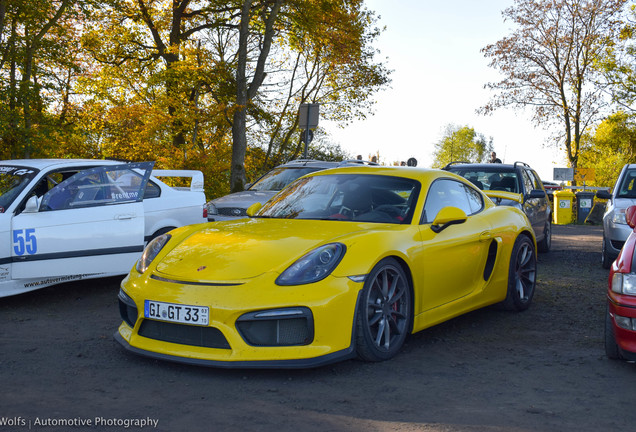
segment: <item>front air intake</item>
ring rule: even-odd
[[[309,345],[313,340],[314,331],[313,328],[313,317],[311,312],[308,308],[302,307],[291,308],[261,311],[249,313],[241,316],[236,323],[237,329],[247,344],[254,346],[288,346]]]

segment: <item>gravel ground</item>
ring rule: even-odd
[[[157,430],[162,431],[543,431],[580,431],[635,430],[636,370],[634,364],[607,360],[603,347],[603,328],[608,271],[600,267],[601,228],[594,225],[554,226],[553,251],[539,256],[539,280],[533,305],[524,313],[510,313],[488,307],[411,336],[402,352],[391,361],[373,364],[352,360],[312,370],[223,370],[189,366],[141,358],[126,352],[111,338],[119,322],[117,303],[118,279],[63,284],[16,297],[0,299],[0,432],[30,430],[71,431]]]

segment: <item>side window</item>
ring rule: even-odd
[[[483,207],[483,201],[479,192],[468,186],[460,182],[449,179],[440,179],[432,183],[427,194],[421,223],[432,223],[439,212],[442,208],[451,206],[456,207],[464,211],[467,215],[471,215],[480,211]]]
[[[623,176],[620,187],[617,192],[617,198],[632,198],[636,197],[636,189],[635,185],[636,171],[634,170],[628,170],[623,173]]]
[[[533,182],[534,188],[535,189],[542,190],[544,189],[541,181],[537,173],[531,170],[528,171],[528,172]]]
[[[471,211],[465,213],[468,215],[476,214],[482,210],[484,205],[483,198],[481,194],[477,191],[467,186],[463,185],[467,195],[468,201]]]
[[[160,187],[151,181],[148,181],[144,194],[144,199],[155,198],[160,197],[161,193],[161,191]]]
[[[138,201],[141,192],[144,176],[135,170],[117,166],[115,167],[99,167],[80,172],[61,182],[46,193],[42,198],[41,211],[60,210],[122,203]]]
[[[531,190],[535,189],[535,186],[528,172],[524,169],[522,170],[521,171],[522,175],[522,179],[524,186],[525,193],[528,194]]]

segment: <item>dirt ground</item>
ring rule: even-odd
[[[391,361],[373,364],[352,360],[312,370],[226,370],[189,366],[147,359],[125,352],[112,338],[120,320],[117,304],[118,279],[64,284],[0,301],[0,432],[30,430],[71,431],[117,431],[122,430],[199,431],[577,431],[635,430],[636,365],[609,360],[604,356],[603,333],[607,271],[600,266],[601,228],[597,226],[554,226],[553,251],[539,256],[537,292],[532,306],[524,313],[511,313],[490,308],[477,311],[412,336],[401,353]]]

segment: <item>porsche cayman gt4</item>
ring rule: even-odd
[[[360,166],[320,171],[300,178],[263,205],[256,204],[249,209],[250,218],[186,226],[153,239],[120,287],[119,300],[123,322],[114,336],[127,350],[150,357],[195,364],[224,367],[315,367],[348,358],[376,361],[388,360],[398,353],[408,335],[475,309],[498,303],[511,310],[525,310],[531,303],[536,283],[536,243],[531,225],[522,211],[512,207],[499,207],[470,182],[446,171],[413,168]]]

